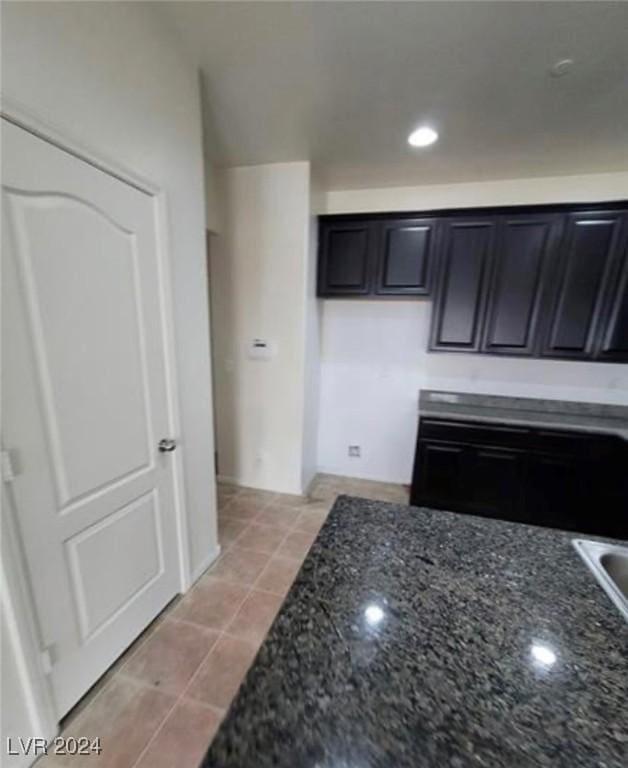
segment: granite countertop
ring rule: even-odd
[[[550,529],[340,496],[308,556],[205,759],[203,768],[282,768],[435,768],[547,766],[617,768],[628,766],[628,625],[573,549],[570,534]]]
[[[506,423],[535,427],[542,427],[616,434],[628,440],[628,406],[542,399],[427,390],[421,390],[419,397],[419,413],[423,417]],[[628,392],[625,399],[628,403]]]

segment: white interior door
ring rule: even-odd
[[[157,450],[159,440],[170,436],[154,198],[3,119],[2,232],[2,395],[4,448],[11,451],[17,474],[9,487],[23,545],[43,646],[50,648],[52,688],[60,717],[70,708],[178,591],[179,560],[174,502],[172,455]]]

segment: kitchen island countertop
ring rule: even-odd
[[[570,544],[575,535],[543,528],[348,497],[339,497],[305,562],[204,761],[204,768],[384,768],[435,768],[547,766],[617,768],[628,766],[628,626]]]

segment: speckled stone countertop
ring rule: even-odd
[[[531,426],[617,434],[628,440],[628,405],[614,405],[532,398],[514,397],[428,390],[421,390],[419,397],[419,415],[425,417],[506,423]],[[625,399],[628,404],[628,391]]]
[[[628,626],[574,550],[568,533],[530,526],[341,496],[332,510],[205,759],[203,768],[406,768],[438,768],[546,766],[624,768],[628,765]]]

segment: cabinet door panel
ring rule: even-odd
[[[411,505],[422,505],[431,504],[435,506],[456,509],[466,499],[467,491],[464,483],[465,447],[451,443],[423,441],[419,438],[416,451],[411,497]]]
[[[628,232],[625,233],[624,241],[611,282],[611,294],[608,308],[605,314],[605,320],[598,352],[596,356],[600,359],[611,361],[628,361]],[[625,219],[624,230],[628,230],[628,215]]]
[[[622,213],[616,212],[603,213],[597,212],[590,214],[583,213],[571,214],[568,218],[567,229],[561,250],[558,269],[552,278],[553,288],[553,300],[550,306],[551,318],[549,332],[543,350],[543,354],[559,357],[592,357],[594,344],[598,330],[605,290],[617,245]]]
[[[483,318],[487,284],[492,258],[496,220],[492,218],[479,220],[458,220],[449,222],[445,225],[444,240],[442,249],[438,289],[433,310],[430,349],[477,351],[480,346],[480,335]]]
[[[504,217],[499,221],[494,273],[489,292],[486,327],[484,336],[483,351],[521,355],[532,355],[537,345],[537,335],[543,287],[547,264],[556,241],[560,220],[559,216],[544,216],[525,215],[512,217]]]
[[[583,497],[578,480],[579,476],[577,458],[572,455],[530,452],[526,459],[525,504],[532,523],[568,530],[578,530],[577,522],[581,517],[580,505]]]
[[[367,294],[370,290],[370,284],[372,276],[373,236],[373,224],[369,222],[324,223],[320,230],[319,274],[318,291],[319,295],[340,295]]]
[[[479,446],[475,448],[470,466],[470,496],[475,513],[490,516],[496,516],[504,519],[526,521],[522,501],[523,457],[519,452],[500,448]]]
[[[436,219],[401,219],[393,221],[385,221],[381,225],[380,249],[376,293],[381,294],[408,294],[419,295],[429,293],[434,255],[436,235]]]

